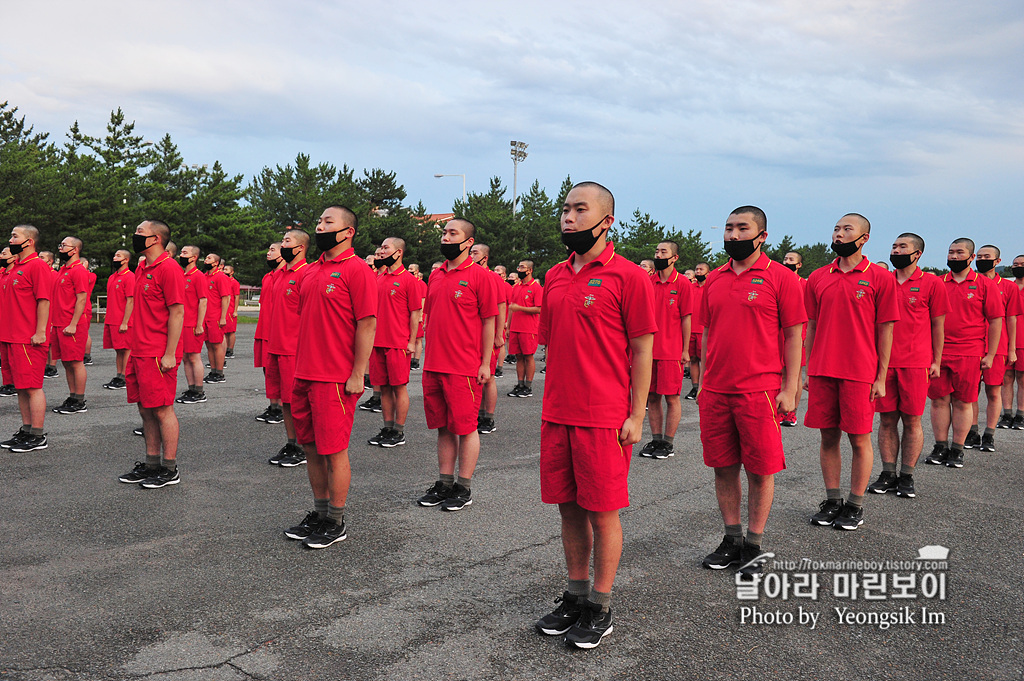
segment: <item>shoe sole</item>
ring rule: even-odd
[[[303,535],[299,535],[295,533],[289,533],[288,531],[284,531],[283,533],[285,537],[291,540],[301,541],[306,539],[311,536],[311,534]]]
[[[902,498],[916,498],[916,493],[902,493],[898,491],[897,490],[896,496]]]
[[[931,465],[945,465],[947,461],[943,460],[934,460],[928,457],[925,461],[926,464]]]
[[[726,569],[739,563],[739,560],[735,560],[730,562],[726,564],[720,564],[712,565],[706,564],[702,562],[702,567],[706,569],[717,570],[721,570]]]
[[[442,506],[442,511],[449,512],[455,512],[460,511],[469,506],[474,502],[470,499],[464,503],[458,506]]]
[[[417,504],[422,507],[432,508],[442,504],[444,500],[439,500],[435,502],[425,502],[421,500],[417,500]]]
[[[152,484],[148,485],[144,483],[139,483],[142,488],[149,489],[158,489],[163,487],[176,485],[180,483],[180,479],[181,478],[177,479],[158,484]]]
[[[118,479],[119,482],[127,484],[140,484],[145,478],[133,480],[127,480],[120,477]]]
[[[13,453],[25,453],[33,451],[41,450],[45,449],[49,446],[45,443],[38,446],[27,448],[21,448],[11,447],[9,451]]]
[[[850,531],[854,531],[864,524],[864,520],[859,520],[855,526],[844,526],[833,522],[833,528],[837,530]]]
[[[279,420],[275,419],[269,419],[264,421],[266,423],[270,425],[275,425],[283,423],[285,421],[282,419]]]
[[[994,452],[997,450],[993,447],[989,448],[983,447],[979,450],[982,452]]]
[[[644,458],[655,458],[653,454],[651,453],[640,452],[637,456]]]
[[[792,428],[797,426],[799,424],[788,422],[782,422],[780,425],[783,427],[787,427]]]
[[[380,446],[384,448],[392,448],[400,446],[404,446],[406,444],[405,440],[400,442],[392,443],[380,443]]]
[[[886,494],[890,492],[895,492],[897,488],[892,488],[880,489],[869,487],[868,491],[875,494]]]
[[[276,461],[272,459],[268,459],[268,464],[271,465],[276,466],[280,466],[280,461]]]
[[[614,628],[613,626],[609,626],[607,630],[603,632],[601,636],[597,641],[592,643],[588,642],[579,642],[566,640],[566,644],[582,649],[592,649],[598,647],[605,636],[611,634]]]
[[[336,538],[332,538],[327,541],[320,541],[315,543],[308,541],[308,539],[303,542],[305,547],[312,549],[321,549],[326,548],[335,543],[343,541],[347,538],[347,532]]]
[[[103,387],[106,389],[111,390],[122,390],[126,389],[126,385],[125,387],[117,386],[110,386],[105,384]]]
[[[545,629],[539,625],[535,625],[535,630],[539,633],[544,635],[551,636],[563,635],[567,633],[572,626],[571,624],[563,629]]]
[[[965,466],[963,463],[948,463],[944,464],[948,467],[952,468],[961,469]]]
[[[477,433],[482,434],[490,434],[494,433],[498,429],[494,428],[492,429],[478,429]]]
[[[294,463],[290,462],[286,463],[283,462],[277,465],[283,468],[288,468],[297,467],[302,465],[306,465],[306,460],[302,460],[304,461]]]
[[[810,524],[818,526],[830,526],[834,524],[834,520],[817,520],[811,519]]]

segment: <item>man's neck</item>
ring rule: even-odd
[[[760,246],[758,249],[746,259],[739,261],[732,260],[731,267],[735,274],[739,274],[751,268],[757,262],[761,255]]]
[[[997,276],[996,272],[993,269],[986,272],[982,273],[983,275],[991,280],[996,280]]]
[[[399,272],[403,267],[403,263],[399,258],[394,264],[387,268],[387,271],[392,274]]]
[[[965,281],[969,276],[971,272],[971,268],[966,268],[959,273],[951,272],[952,277],[955,282],[959,283]]]
[[[468,252],[464,251],[454,260],[447,260],[447,269],[450,270],[455,269],[465,262],[469,257]]]
[[[852,255],[846,258],[840,257],[839,260],[839,269],[844,272],[848,272],[853,270],[862,262],[865,257],[860,250],[859,250]]]
[[[896,270],[896,275],[898,283],[903,283],[911,278],[918,269],[916,263],[914,263],[905,268]]]
[[[154,245],[147,250],[145,254],[147,266],[150,266],[166,252],[164,246]]]
[[[662,270],[658,271],[658,276],[661,282],[664,283],[668,282],[672,275],[676,271],[673,266],[669,266]]]
[[[602,235],[591,249],[585,253],[581,255],[577,253],[573,261],[573,268],[578,273],[584,266],[597,259],[603,252],[607,246],[606,232],[602,232]]]

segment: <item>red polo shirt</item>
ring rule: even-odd
[[[142,358],[153,357],[162,357],[166,348],[170,306],[178,304],[184,305],[185,299],[184,275],[180,266],[165,252],[151,266],[145,261],[136,271],[136,285],[133,316],[134,320],[131,339],[131,351],[133,356]],[[177,359],[181,360],[183,343],[180,335],[175,354]]]
[[[543,420],[566,425],[618,429],[630,414],[631,357],[630,340],[657,331],[653,289],[649,276],[635,264],[616,254],[610,242],[601,255],[575,273],[572,266],[575,255],[551,268],[545,276],[545,301],[542,307],[538,341],[549,348],[542,414]]]
[[[50,323],[55,326],[66,327],[72,320],[77,300],[77,293],[87,293],[86,306],[80,320],[88,323],[90,319],[88,298],[89,286],[89,274],[80,259],[75,262],[62,266],[58,273],[51,303]]]
[[[917,268],[907,281],[901,284],[897,282],[897,289],[900,306],[900,320],[895,323],[889,368],[926,368],[930,366],[933,358],[932,349],[931,320],[944,315],[948,312],[948,298],[945,287],[938,277]]]
[[[849,272],[843,272],[839,267],[839,257],[832,263],[813,272],[808,279],[805,302],[808,318],[817,322],[811,355],[808,359],[808,375],[821,376],[872,383],[877,375],[876,324],[899,321],[900,315],[894,275],[864,258]]]
[[[996,274],[994,278],[989,281],[994,283],[1001,295],[1004,307],[1004,318],[997,350],[997,355],[1007,356],[1009,347],[1007,324],[1010,318],[1017,317],[1021,312],[1020,293],[1015,283]],[[1015,340],[1015,347],[1019,345],[1019,340]],[[1017,334],[1021,334],[1021,329],[1017,328]]]
[[[300,294],[303,280],[310,272],[310,265],[303,260],[295,264],[294,268],[285,268],[278,273],[273,286],[274,299],[272,303],[269,333],[269,352],[278,355],[296,355],[298,346],[298,331],[300,327]]]
[[[426,343],[423,370],[466,376],[476,376],[483,361],[480,348],[483,329],[483,320],[498,316],[497,290],[493,274],[467,259],[451,271],[447,260],[430,276],[424,310],[429,316],[425,333],[430,341]]]
[[[262,279],[261,283],[259,303],[259,310],[256,328],[254,334],[254,339],[269,341],[269,331],[271,324],[271,310],[274,297],[274,288],[279,271],[275,269],[265,274]]]
[[[230,296],[231,287],[228,279],[219,269],[211,274],[205,274],[207,285],[207,291],[208,305],[205,320],[206,322],[219,323],[221,315],[221,310],[222,298],[225,296]]]
[[[357,321],[376,315],[377,305],[375,274],[349,248],[333,260],[325,260],[323,254],[316,263],[308,266],[302,280],[299,298],[299,329],[295,366],[295,377],[318,382],[345,383],[351,375],[354,364],[355,334]]]
[[[543,288],[538,280],[534,279],[528,284],[524,282],[520,285],[510,288],[505,282],[501,284],[501,290],[508,298],[508,302],[525,307],[534,307],[542,305],[543,297]],[[539,329],[540,313],[528,313],[520,311],[511,312],[510,331],[520,333],[537,334]]]
[[[410,338],[410,318],[413,312],[422,309],[422,298],[418,280],[402,266],[394,274],[386,269],[376,279],[378,296],[377,300],[376,331],[373,346],[383,348],[407,349]]]
[[[685,278],[673,268],[667,281],[663,283],[656,271],[650,275],[654,293],[654,306],[658,329],[654,335],[653,360],[680,360],[684,347],[688,344],[689,338],[683,339],[681,323],[684,317],[691,314],[691,321],[696,312],[692,307],[692,300],[695,290],[690,286],[686,286]]]
[[[191,269],[184,273],[184,316],[183,329],[193,334],[198,321],[198,314],[200,302],[207,293],[208,285],[207,278],[193,265]]]
[[[0,326],[0,342],[20,344],[28,344],[36,331],[37,321],[37,300],[51,300],[53,288],[53,270],[39,258],[36,252],[17,262],[7,276],[3,323]],[[48,345],[49,337],[43,344]]]
[[[701,334],[704,329],[704,321],[701,317],[701,311],[703,306],[702,301],[706,286],[707,279],[703,284],[692,282],[694,288],[691,291],[691,308],[692,312],[691,321],[691,334]]]
[[[106,302],[105,325],[118,326],[122,323],[126,309],[127,299],[134,296],[135,280],[135,274],[128,267],[124,267],[110,275],[107,282],[106,289],[107,298]],[[129,328],[135,322],[129,317]]]
[[[707,334],[706,363],[701,378],[701,389],[717,393],[740,394],[780,389],[783,358],[775,351],[775,344],[781,329],[803,324],[807,319],[803,302],[799,296],[801,286],[798,277],[791,271],[762,253],[754,265],[740,274],[734,272],[731,261],[711,272],[705,282],[701,313]]]
[[[229,303],[229,315],[233,312],[237,315],[237,303],[240,292],[240,283],[232,277],[228,277],[225,275],[228,281],[229,288],[231,297]]]
[[[944,325],[945,335],[943,356],[983,357],[987,351],[987,336],[988,322],[1004,316],[1002,297],[996,285],[990,280],[973,270],[969,270],[966,279],[958,284],[949,272],[942,277],[948,297],[949,309]]]
[[[1017,318],[1017,324],[1016,347],[1019,349],[1024,349],[1024,288],[1017,286],[1019,295],[1018,298],[1018,308],[1020,311]],[[1023,353],[1018,353],[1019,360],[1022,354]]]

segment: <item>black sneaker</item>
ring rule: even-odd
[[[557,606],[552,612],[539,619],[534,626],[539,633],[546,635],[564,635],[580,619],[581,607],[580,597],[565,591],[562,596],[555,599]]]
[[[83,357],[83,362],[84,366],[92,366],[93,364],[93,360],[91,354],[85,354]]]
[[[133,434],[137,436],[144,437],[144,431],[142,427],[138,427],[133,430]]]
[[[945,464],[948,467],[960,469],[964,466],[964,450],[950,450],[946,459]]]
[[[897,477],[895,473],[887,471],[882,471],[875,482],[868,486],[868,491],[877,494],[884,494],[896,490],[898,485],[897,481]]]
[[[276,424],[280,424],[284,422],[283,412],[283,408],[278,408],[271,411],[267,416],[264,422],[272,425]]]
[[[1013,417],[1011,424],[1011,429],[1016,430],[1024,430],[1024,415],[1017,415]]]
[[[651,440],[640,450],[639,455],[640,457],[649,458],[654,458],[654,454],[658,447],[659,441]]]
[[[305,452],[301,447],[295,447],[285,456],[280,459],[279,465],[283,468],[290,468],[307,464],[307,460]]]
[[[103,384],[103,388],[111,390],[120,390],[126,388],[126,380],[116,377],[115,377],[107,383]]]
[[[696,400],[698,392],[698,388],[694,386],[686,395],[684,399],[689,400]]]
[[[382,413],[381,398],[372,396],[364,402],[358,405],[358,409],[377,413]]]
[[[54,413],[67,413],[61,410],[67,409],[73,401],[70,396],[59,405],[50,410]]]
[[[212,371],[203,379],[204,383],[208,383],[213,384],[226,382],[226,378],[224,374],[220,372]]]
[[[286,443],[277,453],[268,459],[268,463],[271,465],[280,465],[281,460],[292,453],[291,447],[291,443]]]
[[[285,530],[284,534],[287,538],[295,540],[304,540],[313,534],[321,523],[321,519],[316,511],[310,511],[300,523]]]
[[[589,649],[597,647],[603,638],[613,631],[611,610],[603,611],[600,606],[585,599],[581,606],[581,614],[576,623],[571,626],[565,637],[565,641],[567,645],[583,649]]]
[[[10,449],[14,446],[20,443],[23,439],[29,435],[26,431],[19,430],[9,439],[0,443],[0,447],[6,449]]]
[[[913,476],[909,474],[904,475],[900,475],[898,479],[898,484],[896,492],[896,497],[909,498],[916,498],[916,493],[914,485]]]
[[[229,349],[225,351],[225,358],[228,359],[235,357],[232,349]]]
[[[857,508],[848,503],[843,506],[842,510],[832,524],[835,529],[839,530],[854,531],[863,525],[863,507]]]
[[[485,417],[478,420],[478,433],[483,434],[489,434],[496,431],[496,425],[494,419]]]
[[[85,400],[76,400],[71,402],[59,408],[62,410],[58,413],[67,414],[84,413],[88,411]]]
[[[369,375],[364,375],[364,388],[372,388],[372,383],[369,377]]]
[[[0,397],[12,397],[17,396],[17,390],[13,384],[5,384],[0,387]]]
[[[182,399],[177,401],[183,404],[195,404],[207,402],[207,397],[205,391],[199,392],[194,391],[190,392],[186,391],[186,394],[182,396]]]
[[[180,404],[185,402],[185,399],[191,397],[193,393],[192,389],[188,389],[185,391],[175,399],[175,402]]]
[[[661,460],[674,456],[674,444],[665,440],[657,442],[658,446],[653,454],[653,458]]]
[[[743,543],[736,543],[726,535],[716,550],[704,558],[702,562],[702,568],[717,570],[723,569],[740,562]]]
[[[140,482],[141,487],[148,489],[155,489],[167,486],[176,485],[180,483],[180,479],[177,467],[173,471],[162,465],[156,472],[151,472],[150,477]]]
[[[155,472],[147,468],[145,463],[136,461],[132,470],[119,476],[118,480],[123,483],[140,483],[150,477]]]
[[[447,499],[452,490],[452,487],[448,487],[442,481],[437,481],[432,487],[428,489],[424,495],[416,501],[420,506],[429,507],[437,506]]]
[[[523,386],[520,389],[519,394],[515,397],[524,398],[528,398],[533,396],[533,392],[531,387]]]
[[[844,506],[842,499],[827,499],[819,504],[819,512],[813,515],[810,519],[811,524],[822,526],[827,526],[832,525],[833,521],[838,517]]]
[[[503,369],[500,365],[496,367],[494,374],[495,378],[502,378],[503,376]]]
[[[506,395],[512,397],[519,397],[520,391],[525,387],[520,385],[515,385]]]
[[[452,512],[459,511],[468,506],[472,505],[471,490],[456,482],[449,492],[448,496],[441,504],[442,510]]]
[[[382,441],[386,439],[390,434],[391,429],[386,427],[382,427],[380,431],[375,435],[371,437],[367,440],[367,444],[375,446],[381,446]]]
[[[503,363],[512,365],[516,364],[516,359],[515,355],[508,354],[505,359]]]
[[[969,431],[964,443],[964,449],[973,449],[979,447],[981,444],[981,439],[980,435],[978,431]]]
[[[747,543],[745,540],[739,557],[740,567],[736,570],[741,579],[751,580],[757,575],[763,574],[764,570],[764,566],[767,560],[759,546]]]
[[[402,446],[406,444],[406,439],[404,433],[404,429],[401,433],[396,429],[391,429],[387,437],[379,443],[382,448],[393,448],[398,446]]]
[[[45,434],[37,435],[26,434],[18,443],[13,445],[9,448],[11,452],[18,453],[23,453],[47,448],[47,442]]]
[[[347,531],[344,519],[343,518],[340,524],[329,518],[324,518],[313,533],[302,541],[306,547],[313,549],[322,549],[347,538]]]
[[[419,370],[420,368],[420,360],[418,359],[412,359],[410,365],[411,370]]]
[[[272,405],[268,405],[262,413],[255,416],[255,420],[261,422],[267,422],[267,418],[274,412],[274,408]]]
[[[925,460],[925,464],[936,465],[945,465],[950,449],[943,443],[936,442],[932,451]]]
[[[58,372],[56,366],[52,366],[48,365],[44,371],[44,378],[54,378],[58,377]]]
[[[988,434],[983,434],[981,440],[980,451],[985,452],[995,452],[996,450],[994,442],[994,435]]]
[[[1000,417],[997,423],[996,428],[1003,429],[1010,429],[1012,425],[1013,419],[1011,415],[1007,413],[1003,413]]]

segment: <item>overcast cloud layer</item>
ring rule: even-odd
[[[100,133],[111,110],[120,106],[148,138],[170,132],[191,164],[221,160],[229,171],[252,175],[265,165],[289,162],[299,151],[339,164],[396,170],[413,203],[422,198],[430,211],[443,212],[462,191],[458,178],[434,179],[433,173],[466,173],[470,190],[483,190],[493,174],[512,184],[509,139],[528,141],[530,156],[520,167],[520,189],[536,179],[552,193],[565,176],[602,181],[617,194],[620,220],[638,206],[664,223],[705,230],[722,223],[733,206],[753,202],[766,209],[772,234],[793,233],[799,241],[827,241],[836,218],[851,209],[866,213],[875,225],[869,255],[882,259],[894,235],[909,228],[930,240],[926,262],[942,263],[947,242],[962,233],[1024,252],[1024,227],[1004,217],[1024,188],[1024,6],[1017,0],[976,3],[855,0],[843,3],[779,0],[775,2],[520,2],[514,7],[489,3],[209,2],[0,2],[0,95],[58,140],[76,119],[87,132]]]

